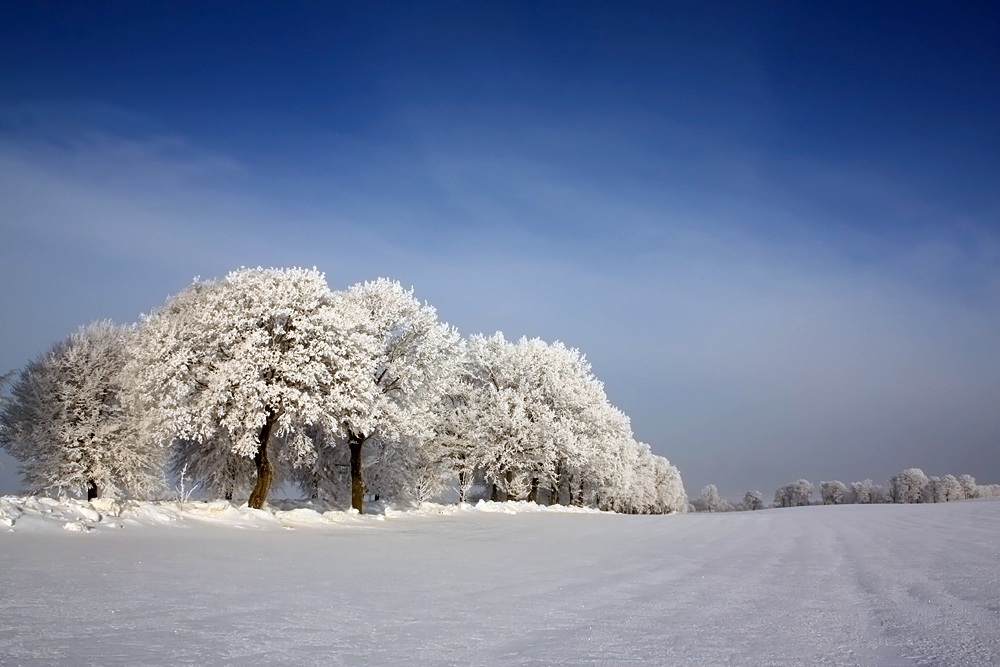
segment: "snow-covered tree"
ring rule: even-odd
[[[891,502],[898,503],[917,503],[924,502],[924,492],[930,481],[920,468],[909,468],[894,476],[887,482]]]
[[[765,506],[762,493],[760,491],[752,490],[751,491],[747,491],[742,502],[738,508],[745,511],[753,511],[765,509]]]
[[[9,404],[12,399],[6,392],[8,387],[13,381],[17,373],[17,371],[12,370],[1,376],[0,377],[0,410],[2,410]]]
[[[964,493],[965,498],[970,499],[979,497],[978,488],[975,478],[967,474],[963,474],[958,479]]]
[[[687,511],[688,501],[678,470],[664,458],[653,454],[648,445],[631,440],[621,443],[620,459],[622,469],[619,474],[621,481],[615,486],[602,487],[598,492],[597,505],[603,509],[626,513],[657,514]]]
[[[217,281],[196,281],[142,321],[129,370],[137,403],[153,417],[162,437],[199,444],[215,452],[202,457],[214,465],[229,465],[232,461],[227,452],[254,462],[256,480],[247,505],[262,508],[274,479],[276,455],[280,453],[293,468],[315,463],[318,443],[310,436],[317,428],[336,433],[345,423],[366,423],[373,394],[370,361],[376,354],[376,343],[368,331],[359,330],[355,304],[329,290],[322,274],[314,269],[240,269]],[[198,460],[194,445],[188,445],[193,462]]]
[[[253,489],[256,479],[256,468],[253,459],[239,454],[234,451],[232,439],[228,431],[221,429],[216,435],[203,441],[178,439],[173,445],[170,464],[171,472],[176,480],[183,478],[188,489],[198,489],[209,492],[213,497],[220,497],[230,500],[238,496],[248,496]]]
[[[713,512],[725,512],[733,510],[733,506],[727,501],[721,497],[715,485],[709,484],[702,488],[699,497],[699,501],[702,511]]]
[[[460,498],[465,499],[474,479],[483,479],[493,490],[490,497],[537,501],[546,496],[549,503],[585,504],[622,512],[669,512],[686,510],[687,497],[676,468],[633,439],[628,417],[609,403],[602,387],[581,353],[562,344],[524,338],[511,344],[500,333],[490,336],[475,335],[465,343],[459,372],[440,406],[434,437],[441,449],[440,457],[458,478]]]
[[[974,497],[979,498],[993,498],[1000,497],[1000,484],[991,484],[987,485],[977,485],[976,494]]]
[[[809,505],[811,495],[813,491],[813,485],[805,479],[800,479],[790,484],[782,487],[777,490],[775,494],[774,504],[778,507],[792,507],[805,506]]]
[[[846,485],[839,481],[823,481],[820,486],[821,497],[824,505],[832,505],[847,504],[850,500],[850,494]]]
[[[459,370],[452,376],[450,385],[446,387],[435,406],[432,433],[425,442],[425,446],[434,450],[443,470],[451,477],[457,477],[459,502],[468,502],[473,488],[477,469],[475,434],[477,428],[473,421],[475,417],[472,405],[475,389],[466,382],[461,370],[466,354],[464,341],[459,352]]]
[[[878,488],[871,479],[866,479],[859,482],[850,483],[850,492],[851,502],[858,504],[870,504],[878,502],[878,497],[879,493]]]
[[[958,479],[953,475],[947,474],[934,483],[933,488],[933,502],[949,502],[966,499],[966,493]]]
[[[650,507],[655,503],[656,467],[649,452],[634,442],[627,417],[609,403],[603,389],[580,351],[559,344],[524,338],[512,344],[499,333],[491,337],[473,336],[467,343],[462,375],[466,387],[457,431],[472,450],[466,458],[466,476],[475,468],[481,469],[488,483],[511,499],[538,500],[541,489],[547,489],[549,501],[626,507],[632,490],[646,495]],[[644,481],[635,475],[642,464],[649,470]]]
[[[0,414],[0,444],[18,460],[28,490],[33,493],[56,492],[83,492],[90,500],[100,495],[145,497],[163,484],[164,448],[143,437],[141,415],[131,411],[123,399],[122,371],[127,361],[127,342],[133,331],[104,320],[84,327],[28,365],[12,388],[12,395]]]
[[[683,485],[679,470],[664,457],[653,455],[654,466],[656,497],[655,513],[666,513],[685,512],[688,505],[688,497]]]
[[[527,499],[543,483],[555,489],[560,481],[557,460],[565,449],[575,446],[570,428],[556,413],[558,404],[569,404],[560,395],[563,385],[556,365],[559,361],[543,341],[523,339],[517,344],[510,343],[499,333],[491,337],[473,336],[467,343],[463,375],[471,390],[466,393],[466,440],[472,447],[471,462],[482,471],[494,490],[499,489],[510,499]]]
[[[367,375],[369,387],[346,407],[336,430],[344,434],[350,452],[351,506],[361,511],[365,490],[362,468],[362,450],[367,442],[380,448],[378,461],[387,466],[416,465],[423,467],[414,476],[417,496],[424,496],[439,474],[437,457],[415,450],[432,437],[436,408],[445,392],[451,387],[459,359],[459,335],[452,327],[437,320],[435,308],[420,302],[397,282],[382,278],[353,286],[344,293],[344,302],[352,307],[353,326],[376,343],[363,357],[356,360]],[[400,479],[399,471],[382,473]],[[361,410],[355,410],[353,402],[360,400]]]

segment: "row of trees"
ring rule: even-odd
[[[974,477],[965,473],[959,477],[949,474],[939,477],[926,475],[920,468],[908,468],[890,478],[880,486],[868,479],[848,484],[837,481],[826,481],[820,483],[820,493],[823,504],[925,503],[938,503],[994,496],[997,490],[995,485],[978,485]]]
[[[169,471],[215,497],[248,498],[249,506],[260,508],[275,484],[294,483],[310,498],[348,502],[359,511],[366,496],[426,501],[454,487],[462,501],[477,493],[488,497],[585,505],[626,512],[656,513],[686,510],[688,501],[677,469],[633,438],[627,416],[612,406],[582,353],[533,338],[510,343],[500,334],[464,339],[398,283],[382,279],[333,292],[317,270],[241,269],[218,281],[196,281],[136,325],[122,328],[106,321],[85,327],[28,365],[20,374],[0,412],[0,444],[19,461],[29,492],[150,497],[163,488]]]
[[[978,485],[974,477],[966,474],[959,477],[949,474],[942,477],[928,476],[919,468],[908,468],[879,485],[869,479],[848,484],[838,481],[821,481],[819,488],[822,504],[829,505],[852,504],[936,503],[985,497],[1000,497],[1000,485]],[[697,499],[692,502],[693,508],[698,511],[720,512],[765,509],[765,505],[761,491],[748,491],[742,502],[734,505],[721,497],[715,486],[710,484],[703,488]],[[814,485],[806,479],[799,479],[776,490],[772,507],[795,507],[817,504],[812,500]]]

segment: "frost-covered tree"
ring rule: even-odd
[[[344,293],[344,302],[352,307],[353,326],[374,341],[374,347],[367,350],[365,356],[356,360],[367,375],[369,387],[346,406],[336,430],[344,434],[350,453],[351,502],[354,509],[361,511],[365,490],[362,468],[362,451],[366,443],[379,446],[378,463],[397,470],[383,471],[384,475],[401,479],[399,466],[419,466],[413,477],[417,496],[424,496],[439,472],[426,467],[437,467],[437,458],[420,449],[425,441],[432,438],[436,407],[452,383],[459,359],[459,335],[453,328],[438,320],[435,308],[421,303],[397,282],[381,278],[353,286]],[[361,409],[355,411],[353,401],[359,401]]]
[[[887,484],[890,498],[892,503],[920,503],[925,501],[925,490],[930,481],[920,468],[909,468],[890,478]]]
[[[851,502],[858,504],[870,504],[878,502],[878,497],[879,493],[878,488],[871,479],[866,479],[859,482],[850,483],[850,492]]]
[[[252,458],[241,455],[234,451],[232,439],[228,431],[221,429],[216,435],[203,441],[191,440],[177,440],[173,445],[170,465],[170,469],[175,479],[183,480],[188,489],[199,489],[207,492],[213,496],[230,500],[238,496],[249,496],[256,482],[256,467]]]
[[[355,304],[329,290],[322,274],[313,269],[240,269],[216,281],[197,281],[143,320],[135,341],[129,371],[137,404],[154,416],[158,432],[167,439],[197,443],[206,449],[199,454],[194,444],[186,446],[193,462],[201,456],[212,465],[229,466],[232,454],[254,462],[255,482],[247,504],[254,509],[262,507],[274,479],[277,449],[294,468],[317,461],[316,428],[336,433],[345,423],[368,421],[373,392],[370,361],[376,354],[376,344],[369,331],[359,330]],[[242,472],[220,473],[222,479],[238,480]]]
[[[966,499],[966,493],[958,479],[953,475],[947,474],[934,483],[933,488],[933,502],[949,502]]]
[[[656,492],[656,504],[653,513],[666,513],[685,512],[688,505],[688,497],[683,485],[679,470],[664,457],[654,455],[654,484]]]
[[[549,503],[585,504],[621,512],[668,512],[685,510],[688,502],[678,472],[667,460],[652,454],[648,446],[633,440],[628,417],[608,403],[603,387],[580,352],[560,344],[525,338],[511,344],[499,333],[492,336],[474,336],[466,342],[456,381],[441,405],[434,435],[453,475],[458,477],[460,498],[465,499],[474,479],[483,479],[492,489],[491,497],[536,501],[546,497]]]
[[[971,499],[979,497],[978,486],[974,477],[967,474],[963,474],[958,479],[964,493],[964,498]]]
[[[631,440],[619,443],[621,448],[617,454],[621,462],[621,470],[614,475],[618,480],[615,484],[598,488],[594,503],[602,509],[626,513],[657,514],[687,511],[688,500],[676,468],[664,458],[653,454],[648,445]]]
[[[0,377],[0,410],[3,410],[9,403],[12,399],[6,392],[8,387],[13,381],[17,372],[17,371],[12,370],[1,376]]]
[[[457,479],[457,487],[460,503],[469,501],[475,482],[478,463],[476,438],[478,426],[475,422],[476,411],[474,407],[477,391],[467,380],[463,371],[467,354],[463,340],[460,345],[458,371],[452,375],[450,384],[444,390],[435,406],[432,432],[425,442],[425,446],[434,452],[444,476]]]
[[[800,479],[790,484],[782,487],[777,490],[775,494],[774,504],[778,507],[792,507],[805,506],[809,505],[811,495],[813,491],[813,485],[805,479]]]
[[[721,497],[715,485],[709,484],[702,488],[699,497],[699,501],[702,511],[713,512],[725,512],[732,511],[733,507],[730,503]]]
[[[746,511],[753,511],[765,509],[762,492],[754,490],[751,491],[747,491],[741,504],[740,505],[739,509]]]
[[[33,493],[58,492],[82,492],[89,500],[102,495],[144,497],[161,486],[163,478],[164,448],[144,437],[140,415],[130,410],[123,398],[122,373],[127,361],[127,342],[133,331],[104,320],[84,327],[28,365],[21,373],[0,416],[0,444],[18,460],[28,490]]]
[[[594,376],[583,354],[558,342],[551,344],[527,337],[511,344],[499,333],[489,337],[475,335],[468,341],[462,374],[466,387],[458,431],[471,448],[464,476],[479,468],[488,483],[511,499],[538,501],[541,489],[546,489],[549,501],[626,508],[639,512],[632,498],[637,494],[646,498],[638,505],[654,507],[657,495],[671,496],[664,490],[657,491],[656,465],[647,449],[634,442],[627,416],[609,404],[601,383]]]
[[[991,484],[987,485],[977,485],[976,494],[974,497],[979,498],[993,498],[1000,497],[1000,484]]]
[[[821,482],[820,489],[822,501],[824,505],[832,505],[847,504],[850,500],[849,490],[845,484],[839,481],[826,481]]]
[[[560,362],[573,362],[572,352],[560,346],[553,349],[538,339],[522,339],[517,344],[510,343],[499,333],[491,337],[473,336],[467,343],[463,375],[470,389],[466,396],[466,439],[472,448],[471,462],[482,471],[494,490],[499,489],[510,499],[525,499],[536,494],[539,485],[547,484],[557,496],[560,473],[558,461],[569,459],[568,450],[578,445],[568,423],[558,412],[558,406],[573,407],[562,395],[565,383],[559,368]]]

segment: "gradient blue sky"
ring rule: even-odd
[[[586,352],[613,401],[631,416],[636,435],[679,466],[690,494],[711,482],[732,499],[797,479],[881,480],[907,466],[1000,482],[1000,25],[995,4],[849,3],[495,3],[88,3],[4,2],[0,18],[0,372],[20,367],[80,325],[102,317],[131,323],[199,276],[216,278],[239,266],[318,266],[335,288],[384,275],[403,281],[464,334],[493,331],[561,340]],[[4,456],[0,492],[15,491],[14,463]]]

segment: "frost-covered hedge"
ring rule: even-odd
[[[689,504],[677,468],[633,438],[628,417],[611,405],[580,351],[532,338],[510,343],[500,334],[464,339],[398,283],[383,279],[334,292],[316,269],[241,269],[220,280],[196,281],[134,326],[123,328],[102,322],[82,330],[24,368],[0,410],[0,445],[19,460],[29,491],[147,498],[164,489],[170,476],[202,495],[247,500],[252,507],[261,507],[273,487],[290,483],[312,498],[360,507],[365,497],[417,501],[444,497],[528,500],[642,513],[684,511]]]

